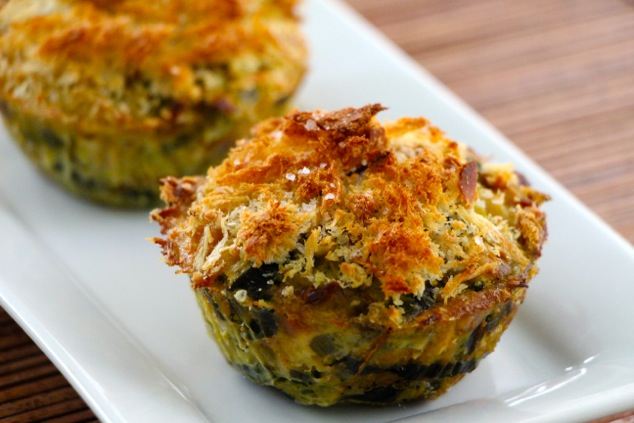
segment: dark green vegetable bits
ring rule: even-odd
[[[247,292],[248,296],[254,300],[264,300],[269,301],[272,297],[274,287],[280,284],[280,276],[277,264],[264,264],[259,267],[252,267],[240,275],[231,286],[230,290],[233,292],[243,289]]]
[[[362,394],[353,395],[349,395],[345,397],[348,400],[356,402],[360,402],[378,405],[385,404],[390,404],[397,400],[398,396],[403,392],[403,389],[395,386],[386,386],[384,387],[381,386],[370,389]]]
[[[400,297],[402,303],[401,307],[403,308],[405,316],[412,318],[417,316],[424,311],[437,304],[437,299],[434,290],[431,286],[427,285],[421,297],[410,294],[405,294]]]
[[[368,366],[362,372],[366,374],[372,373],[389,372],[396,374],[401,379],[408,381],[413,381],[425,379],[444,378],[452,377],[472,371],[478,363],[474,360],[459,360],[455,362],[447,363],[436,362],[429,365],[425,365],[417,363],[410,363],[385,369]]]
[[[323,334],[315,336],[310,343],[310,348],[321,357],[333,355],[337,352],[338,347],[336,346],[335,339],[334,335],[330,334]]]
[[[278,319],[273,310],[262,308],[253,308],[250,313],[255,317],[245,324],[249,327],[249,328],[256,339],[267,338],[275,335],[278,330]]]

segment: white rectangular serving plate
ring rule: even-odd
[[[541,274],[531,283],[526,302],[494,353],[454,388],[436,400],[382,408],[347,406],[325,408],[300,406],[272,389],[255,386],[227,365],[207,333],[186,279],[161,262],[159,248],[145,239],[158,235],[158,227],[150,222],[147,212],[121,211],[90,204],[69,195],[39,174],[17,149],[4,131],[0,131],[0,302],[54,362],[104,422],[336,422],[441,421],[499,422],[518,421],[580,421],[634,408],[634,261],[634,249],[624,241],[491,127],[348,8],[334,0],[310,0],[302,9],[311,49],[310,72],[297,100],[299,109],[333,109],[379,102],[390,108],[380,116],[383,120],[406,116],[425,116],[451,136],[496,161],[511,161],[541,190],[553,195],[547,207],[550,237],[540,262]]]

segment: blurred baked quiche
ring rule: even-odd
[[[293,0],[10,0],[0,11],[0,111],[9,130],[22,149],[44,172],[71,191],[103,203],[126,206],[146,206],[158,200],[157,181],[163,176],[202,173],[210,164],[219,162],[236,138],[244,136],[255,122],[284,112],[305,71],[307,55]]]

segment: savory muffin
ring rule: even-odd
[[[545,215],[538,207],[548,197],[531,188],[511,165],[487,163],[463,145],[452,141],[423,118],[404,118],[382,126],[374,116],[381,108],[380,104],[331,112],[296,112],[259,124],[250,138],[239,142],[223,163],[210,169],[205,177],[165,178],[161,190],[166,207],[151,214],[160,225],[164,237],[153,240],[161,246],[167,263],[188,274],[209,328],[228,361],[254,382],[279,388],[300,403],[326,406],[341,402],[387,404],[437,396],[477,366],[478,362],[492,351],[523,300],[546,237]]]
[[[169,0],[157,2],[140,0],[10,0],[0,11],[0,110],[11,133],[27,155],[47,174],[72,191],[98,201],[115,205],[145,206],[158,200],[158,181],[161,177],[203,173],[211,163],[219,162],[236,139],[245,136],[255,122],[287,111],[287,106],[305,71],[306,51],[300,26],[294,12],[296,0]]]

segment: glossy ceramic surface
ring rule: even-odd
[[[349,407],[320,408],[299,406],[275,391],[250,384],[224,362],[212,340],[208,338],[186,278],[161,263],[159,249],[145,239],[158,235],[146,212],[119,211],[90,204],[69,195],[35,171],[2,130],[0,136],[0,300],[5,307],[47,353],[103,421],[320,422],[384,422],[398,420],[416,422],[432,416],[438,421],[580,421],[617,412],[634,404],[634,331],[629,327],[634,318],[634,250],[476,114],[345,7],[333,0],[309,0],[302,11],[312,50],[311,69],[297,102],[301,109],[330,109],[379,102],[390,108],[379,117],[384,120],[407,116],[425,116],[453,137],[496,161],[513,161],[536,187],[554,196],[548,206],[550,237],[540,264],[541,274],[531,283],[526,302],[494,353],[452,390],[435,401],[385,408]]]

